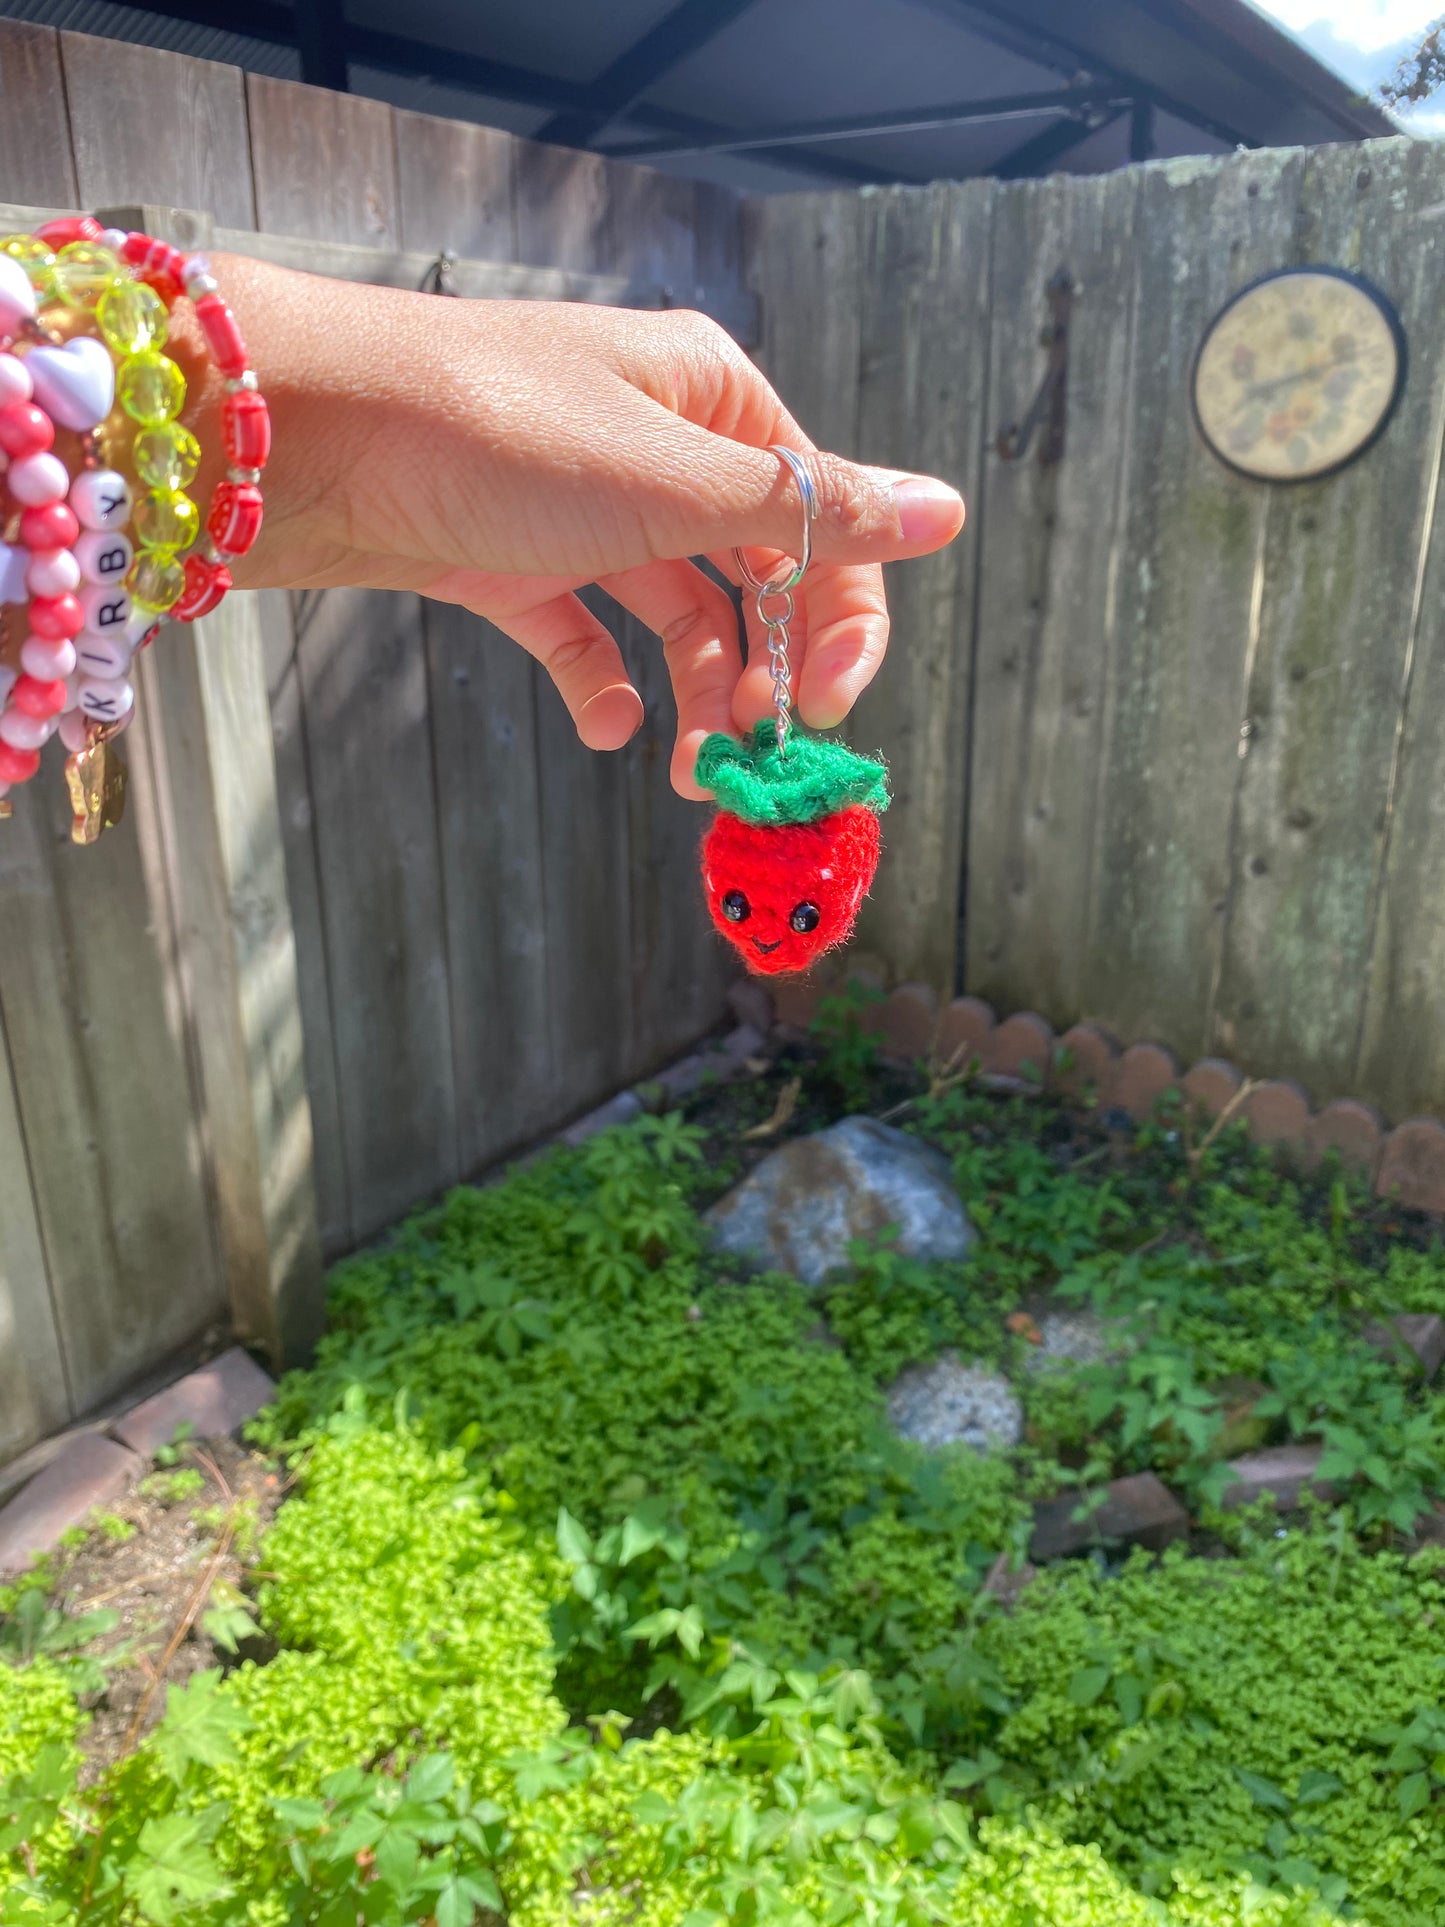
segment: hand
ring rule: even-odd
[[[699,797],[692,766],[706,733],[743,730],[771,710],[764,641],[748,613],[749,666],[743,670],[731,601],[689,558],[704,555],[735,581],[731,547],[746,547],[758,574],[798,547],[802,512],[795,480],[767,445],[812,446],[742,350],[705,317],[552,303],[462,301],[319,279],[227,255],[215,270],[245,332],[276,425],[261,542],[235,573],[238,587],[358,585],[411,591],[471,608],[528,649],[551,673],[587,746],[618,749],[638,729],[643,709],[614,641],[573,592],[594,581],[661,637],[679,710],[672,782],[683,795]],[[815,454],[814,564],[798,591],[791,649],[798,714],[810,727],[836,727],[881,664],[889,631],[880,562],[925,554],[948,543],[963,525],[963,501],[948,485]],[[183,325],[171,348],[192,382],[192,420],[207,450],[219,449],[216,416],[223,388]],[[214,455],[196,490],[202,501],[220,469]]]

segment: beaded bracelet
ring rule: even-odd
[[[80,215],[0,241],[0,338],[19,351],[0,355],[0,450],[20,513],[19,537],[32,554],[25,571],[32,632],[20,650],[20,675],[0,665],[0,792],[34,774],[40,745],[57,730],[70,753],[66,773],[76,811],[75,840],[91,841],[120,814],[124,769],[106,747],[129,720],[135,699],[128,675],[133,654],[152,640],[164,617],[189,622],[215,608],[232,584],[228,563],[252,547],[262,523],[260,476],[270,453],[270,419],[233,313],[221,297],[207,261],[144,235],[103,229],[92,217]],[[202,450],[178,419],[186,393],[183,373],[162,351],[172,307],[184,294],[193,302],[210,356],[227,382],[221,424],[229,465],[210,502],[203,548],[199,510],[184,489],[198,470]],[[137,427],[128,460],[144,490],[135,497],[123,475],[104,461],[114,400]],[[39,316],[42,296],[66,306],[69,321],[93,318],[97,333],[62,337]],[[81,469],[73,481],[52,449],[58,425],[80,436]],[[15,555],[0,544],[0,600],[14,601]]]

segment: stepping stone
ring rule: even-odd
[[[182,1424],[190,1426],[190,1435],[200,1439],[230,1435],[271,1401],[275,1391],[275,1381],[241,1348],[236,1346],[135,1407],[111,1427],[115,1436],[143,1458],[150,1458],[159,1447],[171,1441]]]
[[[1362,1335],[1366,1343],[1387,1358],[1397,1358],[1406,1353],[1414,1355],[1426,1380],[1432,1380],[1445,1358],[1445,1318],[1432,1313],[1410,1313],[1373,1323],[1366,1327]]]
[[[1023,1410],[1006,1377],[979,1365],[964,1365],[953,1355],[947,1354],[928,1364],[910,1367],[899,1376],[888,1396],[889,1420],[900,1437],[931,1448],[962,1442],[978,1452],[1007,1449],[1017,1444],[1023,1432]]]
[[[74,1437],[45,1468],[0,1510],[0,1573],[24,1572],[35,1556],[53,1552],[65,1531],[82,1523],[93,1510],[115,1503],[143,1467],[134,1452],[98,1434],[88,1433]]]
[[[1145,1472],[1116,1479],[1106,1488],[1106,1498],[1083,1519],[1072,1516],[1081,1508],[1081,1495],[1070,1493],[1036,1506],[1029,1551],[1030,1562],[1040,1564],[1081,1553],[1101,1542],[1119,1542],[1157,1552],[1189,1533],[1189,1516],[1180,1503],[1154,1474]]]
[[[1317,1478],[1316,1471],[1324,1449],[1319,1444],[1290,1444],[1247,1454],[1229,1463],[1236,1482],[1225,1491],[1222,1504],[1230,1508],[1242,1507],[1270,1497],[1280,1512],[1297,1510],[1306,1491],[1327,1500],[1336,1496],[1336,1487]]]

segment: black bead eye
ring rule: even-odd
[[[751,907],[745,894],[737,890],[731,890],[724,895],[721,906],[723,915],[730,923],[739,924],[747,920],[751,914]]]
[[[790,915],[790,925],[793,930],[801,934],[808,934],[817,929],[821,920],[820,912],[817,906],[810,902],[804,901],[795,906]]]

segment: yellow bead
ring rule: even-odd
[[[52,272],[56,258],[52,249],[42,240],[31,234],[12,234],[0,239],[0,250],[17,260],[25,269],[36,291],[43,294],[50,291]]]
[[[158,427],[178,416],[184,404],[186,389],[184,377],[174,362],[157,350],[147,350],[122,362],[117,381],[117,395],[125,412],[144,427]]]
[[[139,353],[163,344],[167,336],[169,320],[164,304],[154,290],[145,284],[123,279],[102,293],[95,309],[100,334],[115,353],[123,356]]]
[[[134,605],[157,615],[164,613],[178,600],[185,587],[184,566],[169,554],[149,552],[137,556],[126,577],[125,585],[131,596]]]
[[[149,486],[158,489],[180,489],[188,486],[198,471],[202,452],[196,437],[178,422],[169,422],[159,427],[143,430],[136,438],[133,450],[134,465],[139,478]]]
[[[143,548],[169,553],[189,547],[195,540],[200,528],[200,512],[195,502],[182,491],[157,488],[151,490],[136,502],[133,512],[133,525],[137,539]]]
[[[124,268],[113,251],[96,242],[78,241],[62,247],[56,256],[52,276],[56,293],[71,306],[94,311],[101,298],[124,278]]]

